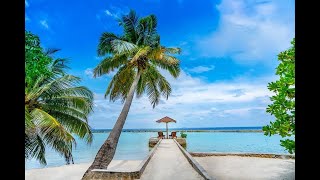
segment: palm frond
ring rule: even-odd
[[[179,60],[176,58],[172,56],[168,55],[165,55],[161,58],[163,59],[157,59],[155,60],[164,61],[169,64],[174,65],[178,65],[179,64]]]
[[[161,47],[165,49],[165,51],[163,52],[170,54],[180,54],[181,52],[181,48],[173,47]]]
[[[51,112],[50,111],[56,108],[58,109],[65,110],[69,110],[74,112],[72,113],[82,113],[77,115],[81,116],[81,118],[86,119],[86,116],[92,111],[93,105],[93,93],[85,87],[81,86],[77,87],[74,87],[65,89],[57,93],[53,94],[49,97],[45,97],[40,101],[39,102],[41,106],[44,110],[47,106],[47,111]]]
[[[33,121],[39,129],[39,134],[40,132],[43,141],[47,144],[51,146],[56,150],[62,154],[64,154],[67,149],[64,149],[64,147],[59,147],[63,140],[66,143],[72,143],[76,144],[75,140],[73,137],[63,126],[57,119],[43,110],[38,108],[35,108],[31,113],[34,118]]]
[[[137,61],[139,59],[141,59],[147,56],[147,55],[150,51],[151,48],[148,46],[144,46],[146,47],[139,48],[139,49],[131,59],[131,61],[129,62],[133,63]]]
[[[57,78],[53,77],[49,77],[42,79],[43,80],[40,82],[36,84],[41,86],[39,87],[35,87],[27,94],[26,99],[36,99],[40,97],[41,96],[50,96],[50,95],[58,92],[62,89],[68,88],[73,86],[80,82],[80,78],[72,75],[64,75],[64,76]]]
[[[93,71],[94,77],[98,77],[109,73],[114,70],[120,67],[127,62],[127,58],[128,59],[126,54],[122,54],[118,55],[118,54],[112,57],[108,57],[104,59],[95,67]]]
[[[145,91],[146,85],[146,81],[144,77],[145,72],[143,72],[138,82],[136,90],[136,97],[139,98],[142,96]]]
[[[168,71],[172,76],[176,78],[178,77],[180,73],[179,60],[173,56],[168,55],[167,56],[166,51],[176,52],[179,51],[179,48],[173,48],[157,47],[159,48],[154,48],[152,52],[151,52],[149,56],[151,60],[151,63],[163,69]]]
[[[151,104],[153,107],[154,108],[155,108],[156,104],[157,106],[160,100],[160,93],[156,85],[157,85],[157,79],[156,74],[147,73],[147,77],[148,76],[146,79],[147,83],[145,84],[146,88],[145,90],[147,94]],[[148,67],[148,69],[150,73],[150,69]]]
[[[155,16],[156,15],[150,15],[139,19],[138,30],[139,28],[139,33],[148,33],[155,32],[156,30],[157,24],[157,20]]]
[[[45,145],[42,139],[38,134],[34,134],[30,135],[26,134],[25,137],[25,155],[27,159],[35,158],[36,159],[40,162],[40,164],[46,165],[47,164],[45,156],[45,150],[46,152]]]
[[[92,100],[91,100],[88,98],[84,97],[66,96],[58,96],[60,97],[55,97],[51,99],[45,100],[43,101],[45,101],[43,105],[42,105],[42,102],[41,105],[42,106],[46,106],[44,105],[45,104],[51,105],[52,104],[58,106],[70,107],[78,110],[86,114],[87,115],[91,112],[93,107]]]
[[[89,144],[91,144],[93,139],[93,135],[90,126],[88,125],[87,118],[82,116],[81,113],[77,112],[76,111],[69,108],[68,110],[64,110],[58,109],[57,108],[55,109],[50,111],[50,115],[51,114],[57,118],[57,119],[67,131],[76,135],[81,139],[83,139]]]
[[[131,53],[132,53],[132,51],[136,48],[138,47],[134,44],[130,42],[122,40],[116,39],[111,41],[111,45],[114,53],[115,52],[116,54]]]
[[[25,106],[25,127],[28,128],[33,128],[34,126],[33,121],[32,123],[32,118],[33,118],[31,114],[30,114],[27,106]]]
[[[123,15],[120,21],[119,20],[119,25],[123,27],[124,29],[124,38],[129,41],[133,43],[136,43],[138,38],[138,34],[137,34],[136,30],[138,23],[139,18],[134,10],[130,10],[130,11],[127,15]]]
[[[59,59],[56,59],[53,61],[51,67],[50,65],[51,71],[54,74],[63,75],[65,74],[65,70],[70,68],[66,65],[69,61],[67,59],[61,58],[57,58]]]
[[[69,116],[71,116],[85,122],[87,121],[87,113],[76,108],[67,106],[63,106],[62,104],[43,104],[41,107],[47,112],[51,115],[54,116],[59,122],[59,116],[57,116],[57,113],[61,114],[65,114]]]
[[[116,74],[114,75],[109,84],[107,90],[105,94],[105,97],[109,96],[110,100],[110,101],[114,101],[118,99],[120,99],[123,101],[125,100],[128,92],[130,88],[136,74],[132,66],[128,65],[124,65],[124,66],[120,68]]]
[[[170,95],[172,90],[171,89],[170,83],[160,74],[160,71],[158,77],[159,77],[158,82],[158,84],[157,84],[160,91],[165,98],[168,99],[169,95]]]
[[[112,44],[111,46],[111,41],[115,40],[116,39],[121,39],[121,38],[114,34],[109,32],[104,32],[101,36],[99,40],[98,49],[98,56],[103,56],[109,53],[113,53]]]
[[[177,78],[179,76],[180,72],[179,60],[171,56],[165,55],[161,58],[156,58],[151,60],[150,62],[158,67],[167,71],[175,78]]]
[[[150,15],[146,17],[148,20],[148,31],[151,32],[155,32],[157,27],[157,20],[156,16],[152,14],[153,15]]]
[[[45,150],[46,152],[45,146],[46,144],[52,146],[54,150],[58,152],[63,155],[66,153],[70,153],[66,144],[75,144],[75,141],[71,134],[65,130],[63,126],[53,116],[40,109],[36,108],[29,113],[32,115],[33,119],[32,121],[36,126],[39,130],[33,129],[29,129],[31,128],[26,129],[25,137],[26,157],[31,158],[35,158],[40,161],[41,164],[46,164],[45,155]],[[63,142],[65,147],[62,146]]]
[[[48,48],[44,50],[44,54],[47,55],[51,55],[61,50],[62,49],[52,48]]]
[[[32,110],[30,114],[34,117],[33,122],[40,127],[45,127],[53,129],[56,127],[62,131],[61,134],[64,134],[63,130],[64,131],[65,131],[64,129],[57,119],[52,116],[46,112],[38,108],[36,108]]]
[[[136,44],[142,45],[148,45],[154,47],[159,44],[159,37],[156,30],[157,24],[157,20],[155,16],[154,15],[150,15],[140,19],[137,28],[138,39]]]
[[[72,156],[69,155],[72,154],[72,149],[73,145],[76,145],[76,143],[71,134],[69,134],[72,138],[61,138],[60,135],[55,132],[56,129],[51,129],[43,138],[47,145],[57,152],[61,155],[64,156],[67,163],[71,160]]]
[[[169,98],[168,97],[171,93],[171,87],[169,83],[161,73],[157,70],[155,66],[151,65],[149,65],[143,73],[139,82],[138,81],[137,89],[136,93],[138,98],[145,92],[146,92],[153,107],[153,108],[159,103],[161,94],[167,99]]]
[[[86,99],[90,101],[91,103],[93,100],[93,94],[87,87],[81,86],[68,86],[70,87],[66,87],[59,89],[58,89],[53,93],[52,93],[48,96],[43,95],[42,98],[42,99],[46,99],[48,98],[52,100],[56,100],[53,98],[74,98],[72,97],[76,98],[81,97]],[[66,99],[69,100],[71,99]]]

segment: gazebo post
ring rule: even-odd
[[[166,124],[166,134],[168,140],[168,121]]]
[[[169,138],[168,133],[168,123],[171,122],[177,123],[175,122],[177,121],[169,117],[166,116],[156,121],[158,123],[166,123],[166,138],[168,139]]]

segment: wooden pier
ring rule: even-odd
[[[201,167],[199,163],[195,161],[191,155],[180,145],[185,141],[180,140],[174,139],[158,139],[155,146],[152,149],[147,157],[137,166],[127,166],[130,168],[121,168],[120,166],[115,169],[107,168],[109,169],[93,169],[90,174],[87,178],[82,180],[96,179],[97,180],[120,180],[133,180],[137,179],[146,180],[161,180],[166,179],[171,180],[181,180],[179,179],[188,180],[211,180],[206,171]]]

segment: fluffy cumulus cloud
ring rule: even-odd
[[[276,58],[276,55],[281,51],[288,48],[295,33],[294,28],[295,27],[294,20],[294,1],[273,1],[235,0],[222,0],[220,4],[214,7],[220,12],[219,26],[210,34],[197,40],[197,46],[202,55],[208,57],[226,57],[228,56],[240,63],[249,64],[259,62],[267,63]]]
[[[170,125],[172,127],[205,127],[228,126],[259,126],[267,124],[273,118],[265,112],[266,106],[270,103],[269,98],[272,94],[266,87],[266,83],[275,79],[272,77],[266,77],[251,79],[237,78],[233,80],[216,82],[206,82],[199,78],[193,77],[183,71],[179,78],[175,79],[164,73],[171,85],[173,90],[171,95],[168,100],[162,99],[158,106],[154,110],[151,105],[146,95],[138,99],[134,98],[126,123],[125,128],[162,128],[164,125],[155,123],[155,120],[162,118],[164,116],[169,116],[177,120],[179,123]],[[92,128],[112,128],[121,110],[122,106],[121,101],[109,102],[108,99],[105,99],[103,94],[95,94],[95,105],[94,112],[89,118]]]

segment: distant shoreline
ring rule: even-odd
[[[179,132],[183,131],[184,132],[263,132],[262,127],[229,127],[225,128],[189,128],[169,129],[169,131],[174,131]],[[123,129],[122,132],[153,132],[166,131],[165,129]],[[111,131],[111,129],[93,129],[92,132],[95,133],[106,133]]]

